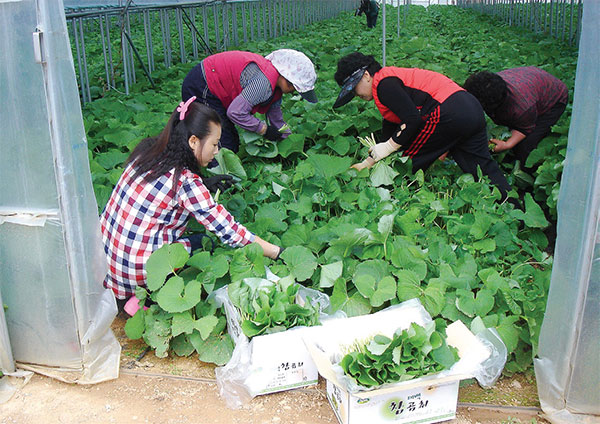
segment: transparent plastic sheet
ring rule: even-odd
[[[600,218],[600,101],[600,25],[600,1],[588,1],[583,8],[582,26],[575,82],[575,87],[566,154],[558,199],[558,219],[556,247],[546,311],[540,333],[539,348],[534,363],[540,403],[546,419],[553,423],[600,423],[600,392],[597,387],[600,380]]]
[[[340,321],[338,328],[330,323],[309,335],[314,343],[323,351],[328,353],[337,379],[348,392],[354,393],[386,388],[401,385],[402,383],[391,383],[369,388],[360,385],[352,378],[346,375],[339,364],[345,353],[344,346],[350,346],[357,340],[368,340],[376,334],[381,334],[391,338],[396,330],[408,328],[412,322],[422,326],[432,322],[431,317],[421,304],[418,299],[411,299],[400,304],[392,306],[370,315],[367,320],[363,315],[360,320]],[[495,329],[487,329],[477,334],[476,338],[481,344],[480,348],[465,352],[458,361],[448,370],[414,379],[409,380],[411,384],[423,382],[451,376],[474,376],[483,387],[490,387],[497,380],[501,373],[507,358],[507,350]]]
[[[0,84],[0,96],[8,101],[0,102],[0,126],[3,130],[0,155],[4,160],[0,169],[0,232],[0,287],[7,307],[6,318],[13,356],[21,366],[71,382],[92,383],[118,377],[120,347],[110,329],[110,323],[116,314],[116,305],[112,294],[101,286],[106,272],[106,261],[101,244],[98,211],[90,176],[87,147],[62,1],[36,0],[0,3],[0,47],[6,84]],[[35,61],[32,32],[40,29],[41,63]]]
[[[253,340],[249,340],[240,329],[241,319],[239,312],[229,299],[226,286],[219,289],[211,294],[220,306],[224,307],[227,318],[229,333],[234,342],[235,346],[231,359],[226,365],[215,369],[216,379],[220,394],[230,409],[237,409],[248,403],[262,392],[256,391],[252,388],[262,386],[261,378],[265,378],[259,371],[252,360],[253,346]],[[298,296],[305,301],[309,297],[313,305],[318,306],[321,312],[320,317],[321,322],[326,321],[331,317],[324,312],[330,308],[329,296],[318,291],[301,286],[298,292]],[[267,279],[252,278],[243,280],[258,285],[270,285],[279,279],[267,269]],[[304,332],[310,327],[295,327],[284,332]],[[335,316],[345,316],[345,314],[338,314]],[[299,340],[302,335],[298,334]]]
[[[5,372],[4,377],[0,378],[0,405],[9,401],[16,392],[29,382],[33,374],[31,371],[19,370],[15,370],[14,372],[6,373]]]
[[[492,387],[501,375],[507,360],[507,349],[499,334],[495,328],[487,328],[487,329],[475,335],[490,351],[491,355],[472,373],[482,387],[487,388]]]
[[[14,360],[13,356],[5,317],[1,292],[0,293],[0,371],[4,374],[15,371]]]

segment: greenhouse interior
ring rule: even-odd
[[[0,423],[390,423],[600,423],[600,379],[600,31],[600,1],[581,0],[0,0],[1,68],[0,269]]]

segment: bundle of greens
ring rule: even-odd
[[[228,287],[228,295],[234,305],[239,311],[242,318],[241,329],[248,338],[263,334],[269,334],[284,331],[289,328],[299,326],[314,326],[320,324],[318,305],[313,305],[309,296],[304,304],[297,297],[298,291],[301,286],[294,283],[293,279],[289,278],[282,279],[277,282],[255,278],[247,278],[243,280],[231,283]]]
[[[365,387],[373,387],[388,383],[395,383],[423,376],[450,368],[459,359],[457,351],[454,347],[447,345],[444,333],[436,330],[436,322],[432,322],[423,327],[413,322],[407,330],[397,330],[392,339],[382,335],[377,335],[368,343],[355,342],[348,352],[339,363],[345,374],[351,377],[359,384]]]

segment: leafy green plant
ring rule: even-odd
[[[295,283],[292,278],[284,278],[274,282],[264,279],[248,278],[241,281],[231,283],[228,287],[228,295],[234,305],[239,311],[242,319],[241,326],[243,332],[249,338],[259,335],[280,332],[296,326],[310,326],[319,325],[319,306],[311,301],[309,296],[304,301],[297,295],[301,286]]]
[[[233,343],[228,334],[224,333],[226,322],[225,316],[212,300],[206,299],[207,289],[212,290],[216,278],[224,275],[228,268],[228,263],[219,260],[210,261],[208,252],[202,252],[190,258],[182,244],[178,244],[164,245],[150,256],[146,266],[148,277],[146,287],[137,287],[136,297],[143,306],[148,298],[152,303],[148,309],[140,308],[135,315],[127,320],[125,327],[126,335],[131,339],[143,339],[146,344],[154,349],[157,357],[166,357],[169,350],[180,356],[188,356],[197,351],[200,360],[223,365],[230,359],[233,349]],[[203,270],[199,272],[194,266],[201,266]],[[188,268],[182,269],[187,264]]]
[[[436,322],[431,322],[424,327],[412,322],[408,329],[396,331],[392,338],[381,335],[376,335],[368,342],[363,343],[357,342],[339,363],[345,374],[354,378],[357,383],[365,387],[371,387],[408,380],[441,371],[449,368],[459,359],[457,351],[454,347],[447,345],[444,332],[436,330]]]
[[[505,373],[521,372],[531,366],[545,310],[552,265],[545,229],[556,217],[556,205],[571,111],[570,105],[550,135],[530,154],[526,165],[536,168],[528,175],[506,153],[494,154],[513,186],[524,192],[522,212],[499,202],[500,194],[485,178],[463,175],[451,159],[433,164],[426,172],[411,173],[411,162],[393,153],[379,169],[357,172],[348,168],[364,156],[365,148],[357,139],[369,133],[378,138],[382,117],[372,103],[355,100],[335,111],[331,108],[339,89],[333,78],[338,58],[357,49],[380,60],[381,36],[348,24],[349,13],[335,19],[321,22],[271,40],[256,40],[244,45],[242,49],[265,54],[282,47],[303,51],[314,61],[318,75],[317,88],[320,102],[312,105],[295,96],[283,96],[282,110],[294,133],[276,144],[254,134],[241,132],[242,144],[237,156],[223,150],[227,172],[240,177],[234,188],[221,195],[220,202],[246,227],[267,240],[287,248],[279,262],[269,262],[256,245],[234,250],[218,247],[213,255],[204,252],[187,260],[188,269],[175,273],[184,280],[164,281],[181,262],[160,266],[163,270],[150,285],[163,285],[145,294],[156,299],[155,292],[167,287],[160,299],[164,307],[182,309],[197,298],[197,280],[201,285],[200,304],[213,289],[247,278],[265,278],[265,264],[279,276],[289,276],[329,295],[333,310],[341,309],[351,316],[370,313],[411,298],[418,298],[434,318],[450,322],[461,319],[467,326],[496,328],[510,352]],[[387,63],[395,66],[424,68],[438,71],[461,83],[473,72],[485,69],[493,71],[519,66],[540,66],[573,87],[578,51],[540,35],[502,26],[491,18],[456,8],[410,6],[400,36],[396,36],[395,20],[387,22],[394,41],[387,44]],[[158,134],[179,101],[181,81],[193,64],[183,64],[153,74],[161,91],[150,88],[142,77],[127,96],[112,91],[83,108],[90,153],[90,166],[99,207],[103,207],[123,169],[121,163],[140,139]],[[193,311],[168,312],[157,304],[148,320],[153,336],[147,339],[162,347],[191,338],[191,334],[172,335],[173,315]],[[507,129],[488,122],[490,136],[504,138]],[[190,313],[194,322],[206,315]]]

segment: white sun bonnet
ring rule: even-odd
[[[266,59],[269,60],[281,75],[293,84],[294,88],[300,93],[302,97],[308,101],[314,103],[318,101],[314,92],[314,88],[317,77],[312,61],[303,53],[292,49],[279,49],[266,56]]]

